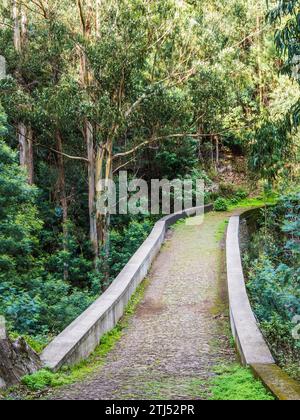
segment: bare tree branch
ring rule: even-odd
[[[113,172],[114,174],[118,172],[132,162],[135,161],[136,158],[135,157],[131,159],[125,163],[116,168]]]
[[[196,68],[194,67],[184,72],[180,72],[172,74],[157,82],[153,84],[152,88],[154,89],[157,85],[158,86],[167,81],[170,81],[179,76],[180,76],[178,80],[172,84],[167,87],[170,88],[174,86],[176,86],[183,83],[196,74]],[[125,113],[125,118],[128,118],[136,108],[138,108],[141,103],[146,99],[156,94],[156,92],[154,91],[149,93],[145,93],[139,98],[133,104]]]

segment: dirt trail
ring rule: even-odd
[[[149,275],[150,282],[143,300],[120,341],[108,357],[102,369],[86,380],[55,392],[54,399],[82,400],[147,399],[204,399],[208,397],[207,381],[213,374],[215,365],[235,361],[234,351],[229,345],[225,268],[224,260],[225,254],[221,238],[228,215],[211,213],[206,215],[204,224],[200,226],[189,226],[184,223],[178,225],[168,234],[168,238]]]

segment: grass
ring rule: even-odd
[[[226,219],[219,223],[219,224],[216,231],[215,236],[216,241],[219,242],[223,239],[225,232],[229,222],[228,219]]]
[[[236,365],[232,365],[228,366],[224,365],[215,369],[216,376],[210,382],[211,387],[210,392],[211,393],[210,400],[233,401],[261,401],[265,400],[269,401],[273,401],[276,399],[270,394],[269,394],[261,382],[255,378],[249,369]]]
[[[101,343],[90,357],[73,367],[64,368],[55,374],[49,370],[44,369],[39,371],[34,374],[23,377],[22,382],[30,391],[41,391],[46,389],[59,387],[72,384],[78,381],[85,379],[86,377],[102,367],[105,362],[107,356],[116,345],[122,336],[125,328],[127,328],[129,321],[143,297],[148,283],[146,279],[138,288],[134,295],[132,297],[126,309],[124,316],[114,329],[101,338]]]
[[[240,208],[255,207],[259,207],[267,205],[271,205],[276,204],[277,200],[277,196],[273,196],[267,197],[247,198],[243,200],[242,200],[235,204],[230,203],[230,199],[229,201],[228,206],[229,211],[231,211]]]

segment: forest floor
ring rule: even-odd
[[[163,400],[168,399],[209,399],[209,381],[214,375],[215,369],[225,364],[235,363],[236,357],[230,338],[226,287],[225,254],[223,236],[230,213],[212,213],[205,216],[205,222],[199,226],[188,226],[185,222],[177,224],[169,233],[165,245],[155,262],[149,275],[149,283],[142,301],[117,345],[109,354],[103,367],[83,381],[52,391],[50,398],[71,400],[128,399],[136,400],[149,399]]]

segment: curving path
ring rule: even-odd
[[[207,381],[213,374],[215,365],[235,361],[235,353],[229,343],[229,326],[227,308],[225,264],[225,253],[221,238],[225,220],[229,215],[211,213],[206,215],[204,224],[200,226],[189,226],[182,222],[169,232],[166,242],[149,275],[149,283],[143,300],[120,341],[107,358],[105,365],[97,372],[86,380],[59,390],[52,397],[56,399],[80,400],[149,399],[204,399],[208,397]]]

